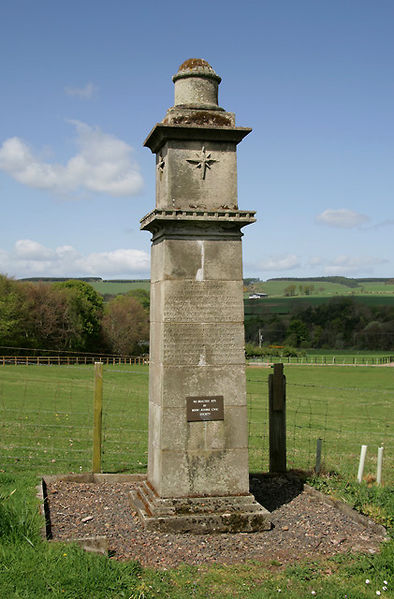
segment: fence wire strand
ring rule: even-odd
[[[93,383],[93,367],[80,365],[33,365],[10,365],[0,369],[0,469],[4,471],[23,470],[41,472],[90,471],[92,462]],[[377,447],[384,445],[384,482],[393,484],[394,471],[394,435],[392,427],[392,409],[394,390],[387,377],[375,387],[350,384],[346,387],[338,380],[336,385],[324,380],[320,382],[300,382],[287,373],[287,468],[312,470],[315,464],[317,439],[322,439],[322,469],[338,472],[355,478],[360,445],[368,444],[368,457],[367,466],[372,474],[376,467]],[[145,471],[147,464],[148,438],[148,369],[146,365],[104,365],[102,471]],[[250,471],[268,471],[269,438],[268,429],[268,396],[267,381],[270,368],[247,375],[247,398]]]

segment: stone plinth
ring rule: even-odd
[[[236,496],[187,497],[183,498],[162,498],[157,495],[151,485],[145,482],[137,489],[131,492],[132,505],[141,519],[145,528],[152,531],[173,532],[188,532],[198,534],[227,532],[225,533],[252,532],[270,530],[269,512],[260,506],[251,494]]]
[[[230,531],[265,530],[269,525],[266,512],[249,493],[248,466],[248,441],[244,344],[241,228],[255,221],[254,211],[239,211],[237,199],[236,146],[251,130],[235,126],[235,117],[217,105],[217,87],[220,79],[205,61],[193,59],[183,64],[174,79],[175,85],[175,105],[151,132],[144,144],[156,154],[156,208],[141,220],[141,229],[152,232],[151,273],[149,439],[147,483],[134,493],[132,500],[145,525],[159,530]]]

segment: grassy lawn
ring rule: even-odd
[[[162,572],[142,568],[136,563],[121,563],[107,558],[85,554],[76,547],[47,545],[39,537],[40,518],[38,514],[34,489],[37,474],[87,470],[91,468],[93,366],[9,366],[0,368],[0,597],[51,597],[88,598],[212,597],[267,598],[281,596],[292,598],[315,595],[329,599],[346,596],[350,599],[375,597],[378,589],[385,597],[392,596],[394,554],[393,543],[386,543],[381,554],[361,556],[349,554],[329,559],[322,559],[285,568],[275,562],[264,565],[251,563],[235,566],[182,567]],[[285,367],[287,382],[287,438],[289,467],[309,470],[314,466],[316,438],[323,438],[323,474],[319,477],[311,477],[310,482],[326,492],[345,500],[385,525],[393,525],[394,448],[392,426],[394,383],[392,369],[371,367]],[[104,366],[103,469],[107,471],[145,471],[147,450],[148,367],[144,366]],[[250,471],[267,471],[268,436],[267,431],[267,380],[271,370],[264,368],[247,368],[247,381],[249,421]],[[385,449],[383,478],[384,487],[355,483],[361,443],[368,445],[365,473],[374,476],[376,469],[377,448],[383,441]]]
[[[361,444],[368,444],[366,468],[373,475],[376,468],[377,448],[383,443],[385,448],[384,465],[384,476],[391,485],[394,481],[394,438],[391,428],[391,420],[394,386],[392,369],[383,367],[323,366],[285,366],[287,381],[287,432],[288,462],[290,467],[312,469],[314,465],[316,440],[323,438],[323,457],[326,470],[339,472],[354,477]],[[6,470],[42,472],[50,473],[87,470],[91,468],[93,405],[93,366],[8,366],[0,368],[0,455]],[[147,458],[148,373],[148,366],[104,366],[103,447],[103,471],[145,471]],[[268,436],[267,391],[269,368],[247,368],[247,381],[249,423],[250,471],[267,471]]]
[[[365,283],[360,283],[360,286],[368,293],[385,293],[385,294],[389,293],[394,294],[394,283],[388,284],[387,284],[380,282],[363,282]]]
[[[149,292],[150,288],[150,282],[148,279],[143,281],[117,282],[105,281],[107,282],[90,282],[91,286],[98,292],[102,294],[108,294],[115,295],[127,293],[129,291],[137,289],[143,289]]]
[[[361,444],[368,445],[366,472],[375,476],[376,468],[377,449],[383,442],[385,449],[385,462],[384,473],[387,484],[394,485],[394,436],[392,431],[394,382],[392,369],[384,367],[310,366],[285,367],[287,383],[287,438],[288,466],[294,468],[313,469],[317,438],[323,439],[323,463],[326,471],[338,472],[352,479],[356,477]],[[251,470],[268,470],[267,453],[268,449],[266,393],[268,375],[271,371],[265,368],[248,368],[247,373],[248,386],[250,463]],[[261,451],[260,439],[264,447]]]
[[[286,287],[287,288],[291,285],[296,285],[295,293],[302,296],[303,293],[299,286],[313,286],[312,295],[317,296],[328,297],[336,295],[347,295],[351,293],[354,288],[342,284],[325,281],[314,281],[292,280],[272,280],[253,284],[257,291],[262,291],[266,293],[270,296],[284,296]]]
[[[305,350],[308,355],[323,355],[351,357],[356,357],[360,356],[365,357],[380,357],[387,356],[388,352],[369,350],[338,349],[315,349],[312,348]]]
[[[258,282],[253,285],[254,289],[259,292],[264,292],[271,296],[279,297],[285,295],[285,289],[291,285],[295,285],[295,293],[299,296],[303,296],[303,290],[299,287],[313,286],[312,296],[330,297],[337,295],[350,295],[354,294],[358,295],[369,294],[389,294],[394,295],[394,284],[386,284],[383,282],[359,282],[358,287],[351,287],[343,284],[326,281],[315,281],[289,280],[271,280],[263,282]]]
[[[299,356],[272,356],[268,354],[264,356],[255,356],[248,359],[250,363],[261,362],[272,362],[277,361],[286,364],[306,364],[329,365],[374,365],[385,364],[393,361],[394,353],[368,350],[337,350],[309,349],[299,350]]]

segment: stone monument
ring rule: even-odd
[[[163,120],[152,129],[144,144],[156,155],[156,208],[141,220],[141,229],[152,232],[151,280],[148,479],[132,493],[131,501],[146,527],[157,530],[206,532],[219,531],[256,531],[270,528],[268,513],[249,492],[247,411],[245,375],[241,228],[256,221],[254,211],[238,210],[237,189],[236,146],[252,129],[235,126],[235,115],[218,106],[218,86],[221,79],[204,59],[190,59],[183,63],[174,77],[176,101]]]

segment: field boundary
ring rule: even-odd
[[[107,356],[90,354],[85,356],[84,354],[76,356],[52,355],[31,356],[25,355],[6,355],[0,356],[0,366],[13,365],[17,366],[46,365],[68,366],[77,365],[91,365],[98,361],[106,365],[149,365],[149,358],[147,355],[139,356]],[[255,366],[272,367],[274,363],[282,363],[288,365],[321,366],[347,366],[351,365],[358,366],[394,366],[394,355],[378,356],[355,356],[351,354],[349,356],[343,355],[334,356],[330,355],[319,354],[315,356],[272,356],[272,360],[257,357],[246,359],[246,366]]]
[[[28,366],[33,365],[63,365],[67,366],[74,365],[90,365],[96,362],[100,362],[106,365],[142,365],[149,364],[149,358],[146,356],[128,356],[124,357],[118,356],[100,356],[98,353],[98,356],[90,355],[68,356],[61,355],[43,356],[0,356],[0,365],[4,366],[9,365],[13,365],[17,366],[24,365]]]

